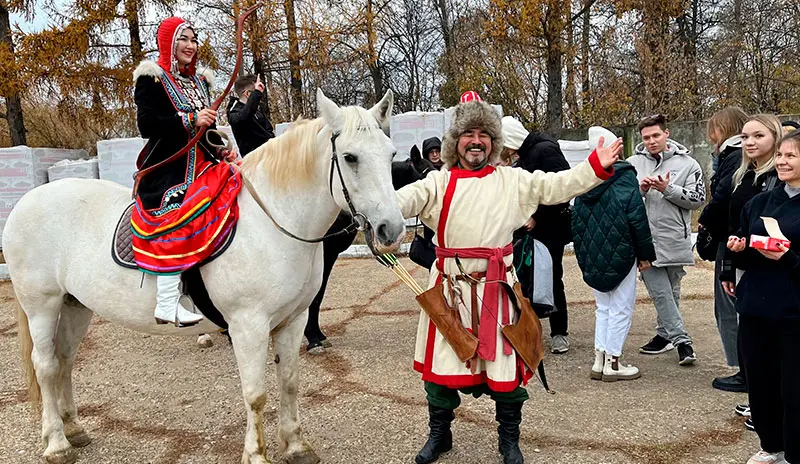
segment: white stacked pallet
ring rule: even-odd
[[[48,181],[48,168],[60,161],[66,159],[78,159],[87,156],[87,151],[81,150],[38,148],[32,148],[24,146],[0,149],[0,248],[2,247],[1,236],[6,220],[12,209],[23,195],[35,187],[42,185]]]
[[[97,158],[93,158],[86,160],[79,160],[75,161],[69,160],[64,160],[57,163],[48,169],[48,181],[52,182],[60,179],[69,178],[99,179],[99,162]]]
[[[437,137],[441,139],[445,128],[445,117],[443,113],[439,112],[409,112],[390,117],[390,137],[397,151],[395,161],[408,159],[411,147],[416,145],[421,151],[423,140],[433,137]]]
[[[133,176],[136,171],[136,161],[140,152],[146,143],[146,139],[138,138],[125,138],[123,139],[115,139],[100,141],[97,144],[97,157],[99,161],[99,178],[116,182],[127,187],[133,188]]]

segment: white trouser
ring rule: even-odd
[[[636,277],[637,267],[635,263],[630,272],[617,287],[607,293],[594,290],[597,305],[596,312],[595,349],[603,351],[612,356],[621,356],[623,346],[631,326],[636,296]]]

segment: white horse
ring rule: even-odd
[[[117,221],[130,200],[130,190],[102,180],[68,179],[41,186],[24,195],[10,215],[3,233],[4,254],[20,306],[18,321],[24,361],[33,401],[41,399],[44,458],[51,463],[71,463],[77,459],[76,447],[85,446],[91,441],[77,420],[71,376],[75,354],[94,313],[111,322],[146,334],[195,335],[215,329],[208,321],[187,329],[155,324],[153,313],[156,292],[154,276],[144,274],[117,266],[111,258],[112,236]],[[247,425],[242,463],[267,463],[262,423],[267,402],[265,380],[270,335],[273,339],[280,396],[278,437],[283,458],[290,463],[317,463],[319,459],[302,435],[298,415],[298,358],[309,304],[320,287],[323,261],[321,244],[309,244],[291,238],[279,231],[245,188],[238,197],[240,216],[236,236],[228,250],[201,270],[209,294],[229,324],[247,412]],[[290,233],[309,239],[323,236],[341,209],[348,208],[337,173],[329,184],[332,165],[332,134],[339,134],[334,142],[343,180],[357,211],[367,217],[375,232],[373,244],[380,253],[395,250],[404,234],[404,224],[391,182],[390,167],[395,148],[382,129],[387,126],[394,96],[389,92],[370,111],[359,107],[340,108],[318,91],[319,120],[297,122],[286,134],[265,144],[242,161],[242,169],[275,220]]]

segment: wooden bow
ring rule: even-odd
[[[264,5],[260,1],[240,14],[236,21],[236,33],[237,53],[235,66],[229,81],[221,95],[214,101],[210,108],[217,111],[229,93],[238,76],[243,59],[243,37],[244,21],[258,9]],[[206,132],[207,127],[202,127],[190,141],[180,150],[174,154],[158,163],[145,169],[140,170],[134,175],[133,198],[135,198],[138,191],[138,187],[140,182],[143,177],[157,169],[176,160],[186,154],[199,142]]]

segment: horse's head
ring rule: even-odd
[[[393,103],[393,93],[388,91],[379,103],[369,110],[358,107],[339,107],[318,90],[317,99],[319,112],[330,131],[322,131],[328,139],[328,155],[335,146],[337,164],[341,173],[341,180],[336,167],[333,167],[332,192],[337,205],[347,212],[352,208],[367,219],[371,228],[366,235],[373,252],[386,253],[395,251],[404,236],[404,222],[392,184],[391,173],[391,162],[396,150],[386,133]],[[350,199],[351,205],[343,194],[342,181]]]

